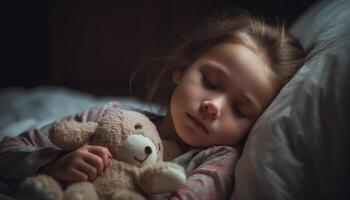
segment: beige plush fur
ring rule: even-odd
[[[83,123],[64,121],[54,125],[50,131],[50,139],[52,143],[61,148],[67,150],[73,150],[87,143],[94,145],[106,146],[110,151],[113,157],[104,173],[92,182],[80,182],[72,184],[64,191],[60,188],[55,180],[49,176],[43,175],[28,178],[21,186],[20,198],[25,199],[40,199],[66,200],[129,199],[146,199],[147,194],[170,192],[175,191],[181,187],[186,180],[186,176],[182,167],[174,163],[163,161],[163,145],[155,126],[146,116],[138,112],[124,110],[110,111],[97,123],[93,122]],[[176,153],[179,150],[174,149]]]

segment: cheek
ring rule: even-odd
[[[238,139],[239,134],[240,136],[239,129],[236,125],[232,125],[233,123],[230,125],[223,126],[220,128],[224,129],[222,131],[223,134],[219,137],[221,137],[220,139],[228,145],[233,145]]]
[[[231,119],[226,121],[220,125],[219,126],[220,130],[221,129],[222,134],[221,134],[219,139],[225,144],[228,145],[234,145],[236,144],[247,134],[250,127],[250,123],[247,121],[242,121],[238,119],[231,118]]]
[[[188,105],[194,102],[196,99],[198,95],[198,89],[190,85],[184,86],[179,85],[174,91],[171,101],[171,104],[175,107],[181,106]]]

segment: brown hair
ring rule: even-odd
[[[135,72],[132,77],[131,82],[139,75],[145,76],[145,73],[152,75],[145,82],[151,84],[145,87],[146,94],[141,95],[145,100],[157,103],[164,106],[168,106],[173,91],[175,86],[172,80],[172,75],[175,69],[185,70],[189,66],[204,53],[214,46],[226,42],[240,43],[254,51],[263,55],[266,59],[272,71],[279,81],[282,86],[288,82],[304,62],[305,57],[305,53],[298,39],[289,34],[283,24],[277,25],[269,25],[261,18],[254,17],[246,13],[232,16],[223,15],[212,17],[201,27],[196,30],[189,40],[184,43],[167,56],[162,58],[156,59],[142,67],[140,71]]]

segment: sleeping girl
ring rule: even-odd
[[[158,103],[165,107],[168,111],[165,116],[153,115],[149,118],[155,123],[162,138],[176,142],[182,151],[181,155],[176,155],[175,161],[185,166],[189,179],[183,188],[171,194],[153,196],[154,199],[226,199],[230,197],[233,187],[233,171],[239,155],[239,150],[254,123],[259,117],[282,88],[291,78],[303,63],[305,54],[298,40],[289,34],[283,26],[272,26],[257,18],[246,14],[234,16],[213,18],[188,41],[167,57],[157,62],[159,69],[153,77],[152,87],[147,91],[147,97],[150,101]],[[0,174],[2,187],[7,187],[3,191],[6,195],[15,197],[19,183],[27,177],[42,173],[47,174],[62,182],[93,180],[103,172],[111,155],[108,149],[99,146],[85,145],[72,152],[65,152],[52,145],[47,138],[48,130],[52,124],[22,133],[17,137],[6,137],[0,144]],[[102,107],[89,110],[60,120],[91,121],[98,121],[108,109],[117,109],[121,106],[113,102]],[[135,77],[144,74],[136,72]],[[146,65],[142,70],[149,70]]]

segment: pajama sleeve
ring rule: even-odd
[[[218,200],[229,199],[234,186],[234,168],[239,156],[239,151],[236,147],[222,146],[215,146],[201,151],[195,155],[186,155],[191,158],[184,158],[189,161],[187,162],[178,163],[185,166],[188,179],[184,186],[177,191],[170,194],[155,195],[150,198],[156,200],[164,199],[177,200],[201,199],[202,200]]]
[[[5,137],[0,143],[0,159],[1,163],[0,168],[0,181],[7,184],[13,188],[17,188],[18,185],[24,178],[45,172],[45,167],[52,161],[56,159],[59,155],[64,153],[64,151],[54,146],[48,139],[48,131],[53,124],[63,120],[83,122],[92,121],[98,121],[108,109],[114,109],[120,106],[118,103],[110,103],[100,107],[96,108],[73,115],[64,118],[56,121],[41,128],[37,129],[33,129],[22,133],[16,137]]]

